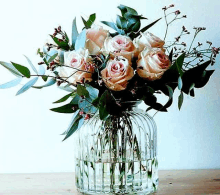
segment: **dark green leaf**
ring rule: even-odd
[[[75,50],[79,50],[80,48],[84,48],[85,47],[86,39],[86,30],[84,29],[78,36],[75,43]]]
[[[38,78],[37,76],[36,78],[35,78],[31,80],[27,83],[18,91],[16,95],[19,95],[23,93],[29,89],[37,82]]]
[[[208,82],[211,76],[214,72],[214,70],[205,70],[203,75],[202,76],[200,80],[197,80],[196,84],[195,82],[195,88],[201,88],[205,86]]]
[[[127,23],[126,19],[118,15],[117,14],[116,23],[118,28],[125,29],[127,28]]]
[[[107,102],[107,96],[108,96],[110,95],[108,90],[106,90],[102,95],[100,98],[99,105],[99,115],[101,120],[103,120],[107,117],[109,113],[108,113],[106,108]]]
[[[134,37],[135,38],[139,36],[141,31],[142,33],[149,29],[151,27],[155,24],[160,20],[163,18],[160,18],[155,21],[146,26],[139,31]]]
[[[79,34],[77,30],[76,19],[76,17],[73,21],[72,28],[72,48],[75,49],[75,43],[77,38]]]
[[[23,75],[28,78],[30,78],[30,70],[26,67],[15,63],[11,62],[14,67]]]
[[[133,32],[137,32],[140,28],[141,24],[140,21],[138,21],[133,25],[132,25],[131,29]]]
[[[190,69],[186,71],[185,72],[182,77],[183,85],[182,91],[187,94],[191,93],[190,92],[190,89],[192,85],[193,83],[195,87],[202,87],[208,82],[209,78],[210,77],[212,73],[210,71],[206,77],[204,74],[204,72],[206,68],[210,65],[211,61],[209,60],[200,65]]]
[[[11,81],[4,84],[2,84],[0,85],[0,89],[4,89],[13,87],[17,85],[21,82],[22,78],[20,77],[18,78],[17,78]]]
[[[94,13],[95,14],[91,14],[89,17],[88,21],[87,21],[85,26],[87,27],[85,28],[91,28],[91,27],[94,22],[96,18],[96,14]]]
[[[64,105],[60,107],[49,109],[52,111],[60,113],[74,113],[75,111],[73,108],[73,104],[68,104]]]
[[[182,68],[185,56],[185,53],[182,54],[177,58],[175,62],[171,67],[170,69],[175,70],[177,70],[180,76],[184,75],[183,74]]]
[[[169,55],[169,59],[172,64],[173,51],[173,47]]]
[[[78,86],[77,84],[77,93],[80,97],[81,96],[89,97],[89,93],[87,89],[85,89],[87,88],[79,84]]]
[[[118,7],[121,11],[123,17],[124,15],[124,14],[128,12],[129,13],[133,15],[138,15],[137,11],[130,7],[123,5],[119,5]]]
[[[51,37],[54,41],[60,48],[65,50],[69,50],[69,43],[66,41],[58,41],[60,40],[56,37],[52,37],[54,36],[50,35]]]
[[[45,82],[47,81],[48,77],[49,76],[43,75],[42,78]]]
[[[71,93],[66,95],[65,96],[58,100],[52,103],[60,103],[66,101],[68,98],[69,100],[69,96],[70,97],[74,94]]]
[[[38,74],[38,72],[28,57],[24,55],[31,67],[36,74]]]
[[[183,94],[182,90],[178,98],[178,105],[179,111],[181,109],[184,97]]]
[[[22,77],[22,75],[18,72],[20,71],[16,71],[18,70],[11,64],[6,62],[0,61],[0,64],[10,71],[11,73],[18,77]]]

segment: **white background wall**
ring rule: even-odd
[[[115,8],[121,3],[133,7],[141,14],[149,18],[149,22],[154,20],[163,15],[161,8],[166,5],[174,3],[177,9],[178,9],[189,18],[177,22],[170,29],[167,41],[178,35],[183,24],[193,33],[192,26],[206,26],[208,30],[200,34],[199,42],[213,41],[216,46],[220,46],[220,25],[219,21],[220,15],[219,11],[220,1],[216,0],[209,1],[205,0],[186,0],[182,1],[174,0],[163,0],[158,1],[152,0],[139,0],[133,1],[127,0],[113,0],[109,1],[93,0],[84,0],[80,1],[72,0],[39,0],[35,1],[25,0],[9,0],[5,1],[1,0],[0,5],[1,9],[0,14],[0,61],[13,61],[18,63],[27,65],[23,54],[27,55],[36,65],[39,59],[36,55],[36,50],[43,45],[48,34],[53,32],[53,28],[61,25],[70,34],[72,19],[78,15],[78,23],[81,23],[79,16],[87,16],[95,12],[97,13],[97,21],[102,20],[115,20],[115,14],[120,12]],[[57,172],[74,171],[74,145],[72,137],[65,142],[61,142],[63,137],[60,134],[67,128],[71,115],[53,113],[48,109],[53,107],[52,102],[67,94],[55,87],[39,90],[33,89],[15,98],[16,92],[21,86],[15,88],[0,91],[0,173]],[[220,168],[220,114],[219,110],[220,104],[220,77],[220,61],[218,57],[216,66],[216,70],[211,80],[206,87],[200,90],[196,90],[196,99],[186,97],[183,105],[183,109],[179,112],[177,108],[177,101],[174,101],[173,106],[169,109],[169,113],[158,113],[155,117],[158,129],[159,169],[187,169]],[[150,31],[162,38],[164,35],[164,20],[152,27]],[[0,66],[0,83],[4,83],[14,78],[8,71]]]

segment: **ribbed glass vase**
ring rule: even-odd
[[[133,108],[125,111],[124,110],[120,116],[110,116],[104,121],[100,120],[98,115],[87,121],[77,133],[75,145],[76,146],[75,153],[76,165],[75,169],[76,183],[77,190],[85,194],[95,195],[100,194],[149,194],[155,192],[158,186],[158,172],[157,149],[157,132],[154,120],[147,114],[141,110],[136,108]]]

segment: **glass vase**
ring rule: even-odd
[[[146,113],[136,107],[131,109],[124,111],[118,116],[110,115],[106,120],[100,120],[98,115],[96,115],[85,123],[77,133],[76,138],[75,160],[76,164],[75,170],[76,184],[77,190],[82,193],[91,195],[102,194],[149,194],[155,192],[158,187],[158,172],[157,149],[157,131],[154,119]]]

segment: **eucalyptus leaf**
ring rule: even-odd
[[[89,93],[90,98],[93,100],[97,98],[98,98],[99,92],[99,90],[95,88],[88,84],[84,85],[86,86],[86,89]]]
[[[20,77],[18,78],[17,78],[11,81],[4,84],[2,84],[0,85],[0,89],[4,89],[13,87],[17,85],[21,82],[22,78]]]
[[[86,30],[84,29],[78,36],[75,43],[75,50],[79,50],[80,48],[84,48],[85,47],[86,39]]]
[[[183,85],[182,78],[180,76],[178,79],[178,89],[181,90]]]
[[[112,22],[102,21],[101,20],[102,23],[110,27],[116,31],[120,31],[119,30],[116,25],[116,24]]]
[[[38,71],[37,70],[33,64],[28,57],[24,55],[31,67],[36,74],[38,74]]]
[[[77,28],[76,22],[76,18],[74,18],[72,25],[72,48],[75,49],[75,45],[77,38],[79,34]]]
[[[75,114],[72,120],[70,125],[65,134],[66,134],[65,139],[64,137],[63,141],[70,137],[78,128],[79,127],[79,129],[81,124],[82,126],[82,116],[79,115],[79,111],[78,110],[76,116]],[[79,126],[79,121],[80,121],[80,125]]]
[[[68,92],[74,92],[76,90],[72,88],[71,89],[70,84],[68,84],[64,86],[58,86],[58,88]]]
[[[22,77],[22,76],[18,70],[11,64],[6,62],[0,61],[0,64],[7,69],[14,75],[18,77]]]
[[[23,93],[29,89],[37,82],[38,78],[39,77],[37,77],[33,79],[28,82],[18,91],[16,95],[19,95]]]
[[[30,70],[26,67],[19,64],[18,64],[11,62],[14,67],[23,75],[28,78],[30,78]]]
[[[46,70],[45,69],[43,65],[40,65],[39,67],[38,74],[40,75],[44,75]]]
[[[76,120],[80,119],[79,110],[80,112],[79,108],[77,111],[76,109],[76,113],[75,111],[71,119],[71,122],[68,127],[66,131],[65,131],[60,135],[66,135],[67,133],[75,122]]]
[[[48,80],[46,84],[41,86],[31,86],[34,88],[38,89],[42,89],[42,88],[51,86],[56,83],[56,79],[54,78],[50,78],[52,79]]]
[[[55,59],[58,55],[58,53],[57,53],[53,55],[49,58],[48,63],[50,63],[55,60]]]

